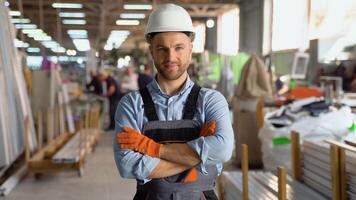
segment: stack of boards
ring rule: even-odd
[[[248,174],[249,199],[278,200],[278,177],[269,172],[264,172],[250,171]],[[236,171],[231,172],[223,172],[222,175],[221,181],[224,198],[226,200],[242,200],[243,189],[242,184],[242,172]],[[286,190],[287,188],[287,199],[292,200],[304,200],[308,199],[323,200],[328,199],[302,184],[296,181],[294,181],[288,176]]]
[[[346,190],[348,192],[346,192],[350,200],[356,200],[356,153],[354,152],[346,151],[346,177],[347,181]]]
[[[86,154],[90,152],[96,139],[98,136],[99,131],[96,129],[82,129],[69,140],[53,157],[52,160],[53,163],[75,163],[79,162],[82,157]]]
[[[329,199],[332,199],[332,183],[331,168],[330,149],[330,145],[324,142],[316,141],[304,141],[302,147],[303,154],[302,163],[302,176],[304,183],[317,191],[325,196]]]
[[[29,123],[30,137],[30,147],[33,151],[37,145],[36,142],[36,137],[30,104],[24,77],[20,60],[20,55],[14,45],[15,33],[15,28],[10,22],[9,10],[5,5],[3,0],[0,0],[0,62],[0,169],[4,170],[9,167],[24,150],[25,140],[25,119],[27,118]]]

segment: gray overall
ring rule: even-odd
[[[137,191],[134,200],[214,200],[218,200],[214,192],[215,180],[218,174],[216,165],[206,166],[209,175],[204,175],[198,169],[198,178],[196,181],[187,183],[183,181],[191,169],[189,169],[179,174],[168,177],[156,179],[153,179],[145,184],[137,184]],[[195,139],[199,137],[201,127],[193,119],[200,90],[200,86],[195,84],[192,89],[187,99],[184,109],[183,118],[182,120],[167,121],[159,121],[156,113],[154,104],[151,95],[146,87],[140,90],[141,95],[143,100],[145,113],[148,118],[148,122],[143,126],[143,134],[157,142],[162,143],[184,143]]]

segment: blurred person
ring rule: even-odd
[[[105,81],[107,89],[107,93],[106,94],[102,94],[102,96],[107,97],[109,101],[109,107],[110,122],[109,127],[105,130],[110,131],[108,130],[113,130],[115,126],[115,120],[114,122],[116,108],[122,96],[123,96],[121,92],[118,84],[114,78],[109,75],[104,74],[106,73],[102,73],[99,75],[99,79],[102,85]]]
[[[87,90],[90,92],[92,92],[98,95],[101,95],[103,92],[102,84],[101,83],[98,76],[97,75],[94,71],[90,71],[90,74],[91,80],[86,86]]]
[[[149,83],[153,80],[152,75],[152,69],[149,65],[145,65],[144,67],[144,71],[138,75],[138,85],[140,90],[142,89]]]
[[[124,93],[126,93],[137,90],[139,89],[138,84],[138,74],[137,74],[132,66],[128,66],[122,79],[121,84],[121,91]]]

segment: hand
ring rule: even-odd
[[[123,128],[124,132],[117,134],[117,141],[122,149],[130,149],[148,155],[152,157],[159,157],[160,155],[160,150],[161,144],[158,143],[144,135],[134,129],[124,126]]]
[[[216,126],[216,122],[214,121],[210,121],[212,122],[209,122],[203,125],[203,126],[200,132],[200,136],[206,137],[207,136],[214,135],[215,133]]]

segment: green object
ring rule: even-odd
[[[356,132],[356,125],[354,122],[351,127],[348,128],[348,131],[351,132],[349,133]]]
[[[273,145],[279,145],[290,144],[291,142],[291,140],[289,138],[285,137],[275,137],[277,138],[273,138],[272,141]]]
[[[220,75],[222,67],[221,59],[220,55],[214,53],[210,53],[209,56],[209,61],[210,59],[212,73],[208,76],[208,79],[216,81],[219,81],[220,79]]]
[[[297,87],[297,83],[296,80],[292,80],[294,79],[290,80],[288,87],[291,89],[293,89]]]
[[[234,84],[238,84],[238,83],[240,79],[242,70],[244,66],[248,60],[250,56],[244,53],[239,53],[238,55],[234,56],[231,57],[231,66],[234,76]]]

